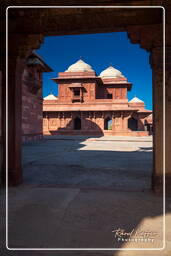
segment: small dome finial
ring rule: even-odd
[[[102,71],[99,76],[102,77],[113,78],[120,77],[124,77],[120,71],[116,69],[112,66],[109,66],[109,67]]]
[[[80,59],[75,63],[68,67],[68,69],[64,72],[87,72],[94,71],[90,65],[86,63],[81,59],[83,57],[81,56],[80,55]]]

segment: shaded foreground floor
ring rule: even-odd
[[[42,188],[26,186],[20,186],[19,188],[9,188],[9,231],[8,229],[9,239],[8,246],[11,248],[119,248],[159,248],[163,246],[163,229],[162,206],[162,198],[149,192],[126,192],[84,189],[54,188]],[[128,233],[133,229],[141,231],[155,232],[154,241],[147,241],[119,242],[112,231],[119,228],[125,229]],[[103,253],[103,255],[144,255],[135,251],[134,254],[120,252],[110,252]],[[36,254],[31,253],[26,255],[67,255],[67,252],[62,253],[48,252],[40,252]],[[166,217],[167,221],[167,228],[171,227],[170,212],[171,205],[168,204]],[[171,234],[171,230],[167,229],[167,240]],[[160,251],[156,251],[153,255],[163,255]],[[4,223],[1,227],[1,232],[5,230]],[[14,253],[10,255],[24,255],[26,254],[20,254]],[[1,191],[2,197],[4,197],[4,191]],[[3,211],[3,218],[5,218],[5,214]],[[169,240],[166,245],[170,245]],[[74,253],[70,255],[78,255]],[[141,236],[137,235],[138,239]]]
[[[152,161],[152,137],[112,137],[108,136],[96,138],[91,138],[83,136],[47,136],[45,140],[35,143],[31,143],[23,145],[23,159],[24,179],[26,184],[60,185],[76,187],[92,187],[99,188],[104,187],[117,189],[134,190],[140,191],[145,189],[149,189],[151,185]]]
[[[63,138],[58,136],[50,140],[25,145],[23,149],[24,156],[23,160],[25,184],[16,188],[9,188],[8,231],[8,247],[13,248],[89,248],[89,251],[43,251],[12,251],[6,250],[4,245],[5,237],[5,191],[1,190],[3,209],[0,230],[3,235],[1,242],[1,255],[6,256],[63,256],[67,255],[94,256],[100,255],[121,256],[142,256],[146,255],[159,256],[168,256],[171,252],[171,199],[167,200],[166,217],[166,250],[146,251],[139,249],[150,248],[160,249],[163,245],[163,200],[161,196],[154,195],[149,189],[152,163],[152,144],[148,137],[143,143],[143,138],[129,138],[125,139],[119,138],[112,139],[108,137],[98,138],[83,138],[78,136],[76,140],[72,137]],[[135,230],[139,233],[136,238],[140,239],[145,232],[154,232],[153,240],[139,240],[125,241],[119,240],[112,231],[120,228],[128,232]],[[120,251],[112,251],[113,248],[117,249],[137,248],[139,250]],[[103,250],[92,251],[91,248],[103,248]],[[58,187],[63,183],[63,188]]]

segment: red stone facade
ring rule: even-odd
[[[96,74],[93,70],[86,70],[86,65],[83,61],[79,61],[74,64],[74,72],[70,67],[67,71],[58,73],[58,77],[53,79],[58,85],[58,98],[51,94],[43,99],[43,133],[47,135],[61,134],[72,135],[105,135],[128,136],[145,136],[149,135],[149,128],[147,128],[148,116],[153,112],[145,109],[144,102],[135,97],[132,101],[128,102],[127,93],[131,88],[132,84],[128,82],[121,72],[111,67],[107,69],[98,76]],[[80,66],[77,64],[80,63],[82,69],[80,72]]]
[[[43,106],[42,101],[42,72],[47,72],[52,71],[36,53],[32,53],[26,61],[26,65],[22,76],[22,134],[23,142],[38,140],[42,138],[43,136],[43,115],[42,110]]]

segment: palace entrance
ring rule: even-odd
[[[133,131],[137,131],[138,129],[138,121],[137,120],[133,118],[129,118],[128,121],[128,128],[132,130]]]

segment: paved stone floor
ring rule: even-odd
[[[78,186],[83,187],[103,187],[130,190],[140,190],[149,189],[151,184],[152,160],[152,137],[139,138],[135,137],[110,137],[110,136],[95,138],[76,136],[52,136],[46,138],[44,141],[31,144],[25,144],[23,148],[23,156],[24,178],[26,184],[62,185]]]
[[[106,251],[105,248],[159,248],[163,246],[163,228],[162,205],[162,197],[154,195],[151,191],[141,192],[129,192],[115,191],[84,189],[58,188],[42,188],[34,186],[22,186],[9,189],[8,244],[9,248],[75,248],[103,248],[103,251],[96,251],[94,255],[152,255],[157,256],[164,255],[168,255],[171,248],[170,236],[171,238],[171,200],[168,199],[166,213],[166,235],[167,251],[149,251],[145,252],[139,251]],[[154,241],[134,242],[118,242],[115,235],[112,231],[119,228],[121,228],[128,232],[133,230],[142,231],[155,232]],[[3,249],[2,256],[11,255],[17,256],[48,255],[89,255],[90,252],[73,252],[63,251],[57,252],[41,251],[37,252],[9,251]],[[5,227],[4,223],[5,217],[5,210],[3,210],[1,220],[2,224],[0,230],[5,235]],[[0,197],[4,199],[4,192],[2,189]],[[3,240],[0,241],[2,246]]]
[[[25,145],[23,150],[24,154],[23,163],[25,174],[25,179],[24,184],[18,187],[9,189],[8,196],[8,247],[13,248],[61,248],[59,251],[28,251],[18,250],[12,251],[5,249],[4,243],[5,239],[5,193],[4,188],[0,190],[1,198],[0,207],[3,208],[0,229],[2,235],[0,243],[2,248],[0,256],[63,256],[67,255],[94,256],[100,255],[105,256],[151,256],[169,256],[171,253],[171,199],[168,198],[166,202],[166,250],[151,250],[145,251],[144,248],[152,249],[153,248],[160,249],[163,245],[163,201],[162,196],[153,194],[149,189],[149,184],[147,181],[151,175],[152,145],[148,137],[144,143],[142,138],[126,138],[123,140],[119,138],[112,139],[112,141],[108,138],[87,138],[87,140],[80,138],[75,139],[69,136],[66,141],[63,136],[52,140],[46,140],[42,142]],[[138,238],[143,234],[138,232],[154,232],[154,241],[118,241],[113,231],[120,228],[128,232],[136,229]],[[77,165],[81,166],[71,170],[73,178],[70,183],[68,176],[66,184],[61,175],[65,168],[59,170],[54,160],[62,166],[62,162],[67,166]],[[89,248],[89,251],[65,251],[61,249],[64,248]],[[77,173],[78,168],[82,168],[87,172],[85,177],[82,178],[83,173]],[[121,250],[117,251],[108,250],[105,248],[131,249],[126,251]],[[98,179],[97,184],[89,178],[89,174]],[[59,183],[56,184],[58,177],[61,177],[62,188]],[[118,167],[121,170],[116,175],[112,174]],[[37,170],[45,163],[46,169]],[[102,248],[103,250],[98,250],[92,251],[91,248]],[[112,168],[105,178],[107,168]],[[89,171],[95,169],[93,175],[87,171],[87,167]],[[64,174],[69,176],[69,168]],[[55,170],[61,174],[55,176]],[[115,183],[115,178],[121,174]],[[108,179],[114,179],[110,182],[107,182]],[[138,250],[133,250],[130,248],[138,248]],[[33,172],[31,167],[36,167]],[[101,167],[100,172],[96,167]],[[51,165],[56,167],[51,169]],[[122,179],[126,175],[126,180]],[[51,175],[48,174],[50,169]],[[91,159],[95,156],[95,160]],[[125,173],[129,171],[129,175]],[[119,186],[115,185],[119,182]]]

